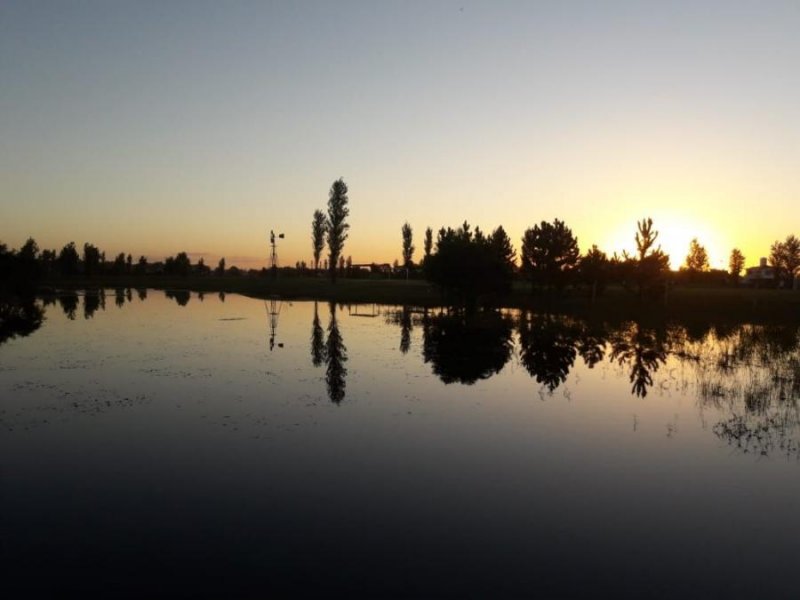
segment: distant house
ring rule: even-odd
[[[743,284],[753,287],[774,287],[777,282],[777,274],[775,268],[767,264],[767,258],[761,258],[758,266],[747,268],[746,273],[742,280]]]

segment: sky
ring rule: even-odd
[[[419,259],[424,229],[468,222],[489,231],[502,224],[518,249],[524,229],[559,217],[572,229],[583,251],[593,244],[610,253],[633,248],[637,220],[651,216],[675,268],[684,260],[693,236],[708,249],[712,267],[725,268],[732,247],[742,248],[749,266],[768,254],[772,242],[800,230],[800,1],[620,2],[325,1],[321,2],[158,2],[4,0],[0,2],[0,240],[16,248],[32,235],[41,247],[59,248],[69,241],[95,243],[110,256],[123,252],[156,260],[183,250],[211,264],[224,255],[228,263],[253,268],[267,263],[269,230],[286,234],[277,249],[281,265],[310,260],[312,211],[326,208],[330,183],[342,176],[349,187],[350,234],[343,253],[356,263],[391,262],[401,256],[401,225],[412,224]]]

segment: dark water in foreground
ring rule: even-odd
[[[393,596],[797,598],[800,543],[800,354],[797,328],[742,326],[712,329],[634,323],[594,324],[511,311],[466,323],[458,318],[387,307],[340,307],[304,302],[276,304],[234,296],[170,294],[109,291],[105,296],[68,297],[47,307],[43,326],[26,337],[4,336],[0,351],[0,525],[4,597],[84,595],[155,597]]]

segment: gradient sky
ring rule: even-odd
[[[651,215],[675,266],[682,262],[692,236],[707,246],[713,267],[725,266],[732,246],[741,247],[750,265],[768,253],[771,242],[800,230],[800,2],[640,2],[199,2],[47,2],[0,1],[0,240],[17,248],[31,235],[44,247],[59,247],[69,241],[97,243],[109,256],[122,251],[157,259],[182,250],[250,267],[266,261],[269,229],[286,232],[279,252],[283,265],[311,259],[310,224],[314,208],[325,208],[330,183],[342,175],[350,188],[351,230],[344,252],[356,262],[391,261],[400,256],[400,227],[406,219],[413,225],[420,256],[425,226],[457,225],[465,219],[487,231],[502,223],[517,247],[524,229],[542,220],[563,219],[577,234],[582,250],[595,243],[608,252],[632,247],[636,220]]]

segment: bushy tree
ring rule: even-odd
[[[469,224],[465,222],[459,229],[443,228],[438,233],[435,252],[426,259],[424,269],[426,279],[443,289],[451,303],[473,307],[481,296],[501,294],[509,291],[514,268],[513,262],[515,254],[505,231],[500,227],[487,238],[480,230],[472,231]]]
[[[174,257],[166,258],[164,271],[169,275],[174,275],[185,276],[189,274],[191,269],[191,262],[186,252],[180,252]]]
[[[773,243],[771,248],[770,261],[771,265],[776,269],[778,276],[783,283],[787,285],[791,285],[795,274],[800,270],[800,239],[793,235],[788,235],[784,242],[777,241]]]
[[[92,244],[88,243],[85,243],[83,249],[83,255],[84,271],[86,275],[91,276],[95,275],[101,272],[102,268],[101,259],[101,253],[99,249]]]
[[[551,224],[544,221],[525,231],[522,240],[522,268],[534,285],[553,286],[559,290],[563,288],[576,268],[580,256],[577,238],[573,234],[571,230],[561,221],[557,219]]]
[[[79,270],[80,259],[74,242],[68,242],[61,250],[56,261],[57,269],[61,275],[68,276],[76,275]]]
[[[329,251],[329,266],[331,279],[335,284],[337,272],[337,264],[348,235],[349,224],[345,221],[349,214],[348,201],[348,188],[342,178],[333,182],[329,192],[328,209],[326,228],[326,234]]]
[[[690,243],[689,251],[685,260],[685,269],[692,273],[708,272],[709,268],[709,262],[706,249],[698,242],[697,238],[693,238]]]
[[[741,251],[737,248],[734,248],[731,252],[729,263],[729,271],[734,280],[738,282],[745,263],[745,258]]]
[[[597,295],[602,293],[608,280],[610,272],[610,264],[606,253],[601,251],[595,244],[579,260],[578,268],[579,280],[590,287],[593,301]]]

